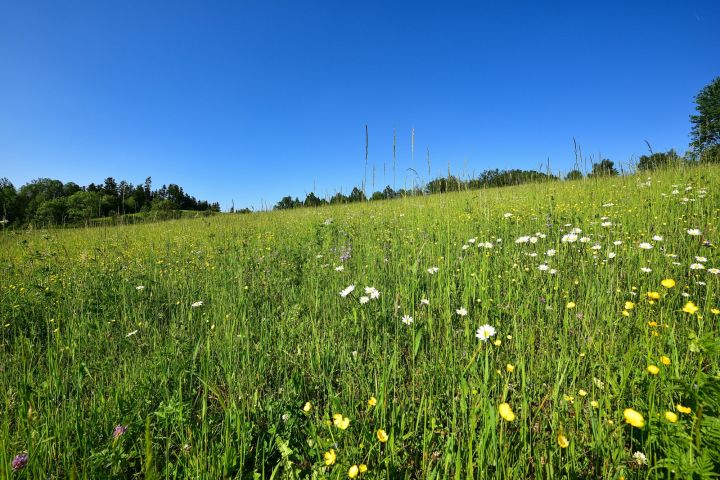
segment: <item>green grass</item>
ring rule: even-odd
[[[351,465],[367,464],[366,479],[567,478],[708,478],[720,469],[720,401],[718,311],[719,254],[720,168],[695,168],[601,180],[551,183],[314,209],[212,217],[116,227],[4,233],[0,238],[0,328],[1,478],[347,478]],[[626,407],[640,411],[647,425],[636,429],[622,419]],[[562,243],[560,238],[576,226],[591,242]],[[474,334],[483,323],[496,327],[497,335],[483,343]],[[26,467],[13,473],[11,460],[25,450],[30,458]],[[508,402],[517,418],[506,422],[497,411],[501,403]],[[377,287],[381,297],[361,305],[365,286]],[[336,412],[351,420],[345,431],[331,424]],[[323,455],[333,448],[337,463],[326,467]],[[689,300],[700,308],[694,315],[681,310]],[[515,243],[520,236],[536,236],[537,243]],[[679,414],[676,424],[664,419],[666,410]],[[344,299],[339,292],[353,283],[357,288]],[[671,290],[660,285],[666,277],[678,282]],[[646,455],[648,465],[638,465],[634,452]],[[113,439],[116,425],[127,426],[125,434]],[[378,428],[388,432],[388,442],[378,442]],[[646,292],[659,292],[661,299],[651,303]],[[677,411],[677,403],[691,408],[690,415]],[[561,433],[570,441],[566,449],[558,444]],[[648,374],[647,365],[659,366],[659,375]],[[340,254],[349,248],[352,257],[341,263]],[[705,270],[690,270],[691,263],[705,263]],[[655,245],[650,251],[638,248],[641,241]],[[689,228],[700,228],[702,236],[688,235]],[[411,326],[401,322],[403,315],[414,317]],[[546,261],[555,274],[537,268]]]

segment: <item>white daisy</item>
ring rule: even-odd
[[[639,244],[639,248],[641,249],[648,250],[653,248],[653,244],[652,246],[651,244],[646,242],[643,242]]]
[[[488,339],[496,334],[495,328],[490,325],[486,324],[478,328],[476,332],[476,336],[479,340],[483,341],[487,341]]]
[[[414,321],[413,317],[408,315],[403,315],[403,316],[401,320],[405,325],[411,325]]]
[[[687,230],[687,234],[693,236],[698,236],[702,235],[701,229],[693,228]]]
[[[193,308],[195,308],[203,306],[203,301],[197,301],[191,304],[192,309]]]
[[[456,312],[458,315],[462,317],[467,315],[468,312],[467,311],[464,307],[462,307],[458,309],[457,308]]]
[[[351,284],[340,292],[340,296],[344,298],[354,291],[355,287],[355,285],[353,284]]]

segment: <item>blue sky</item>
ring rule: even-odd
[[[368,190],[372,189],[372,166],[375,170],[375,190],[392,183],[392,129],[398,135],[396,187],[412,182],[412,167],[427,181],[426,149],[430,149],[432,176],[448,172],[470,175],[488,168],[537,168],[548,161],[555,172],[573,168],[573,137],[588,155],[607,157],[622,165],[646,152],[645,139],[657,150],[686,150],[694,95],[720,73],[720,2],[713,0],[630,2],[452,2],[90,1],[4,1],[0,1],[0,173],[18,186],[40,176],[86,184],[111,176],[138,184],[151,175],[155,186],[175,182],[197,197],[237,207],[271,205],[288,193],[302,198],[313,189],[320,197],[361,184],[364,172],[364,125],[369,127]],[[415,129],[415,156],[411,159],[410,136]]]

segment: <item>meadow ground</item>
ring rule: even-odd
[[[0,406],[0,478],[354,478],[709,478],[720,471],[719,280],[720,168],[691,168],[598,180],[548,183],[351,205],[103,228],[10,232],[0,235]]]

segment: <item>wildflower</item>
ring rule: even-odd
[[[141,285],[139,285],[134,288],[138,291],[141,291],[145,289],[145,286]]]
[[[336,460],[336,454],[334,450],[335,449],[329,449],[329,450],[325,452],[323,456],[324,458],[324,462],[326,466],[330,466],[334,464]]]
[[[353,478],[357,477],[357,476],[359,472],[359,468],[357,465],[353,465],[349,468],[348,473],[348,477],[352,479]]]
[[[678,417],[676,413],[670,411],[666,411],[664,417],[665,415],[666,420],[667,420],[671,423],[676,423],[678,419]]]
[[[311,411],[312,407],[311,401],[310,403],[309,401],[305,403],[302,409],[305,413],[309,413]]]
[[[698,262],[703,263],[707,262],[707,258],[703,256],[695,256],[695,260]]]
[[[655,375],[656,375],[659,373],[659,369],[657,366],[653,365],[649,365],[647,366],[647,370],[650,374]]]
[[[500,345],[501,347],[502,341],[500,339],[496,339],[493,343],[494,345],[499,347]]]
[[[569,445],[569,441],[565,435],[562,432],[558,434],[557,440],[560,447],[560,448],[566,449]]]
[[[467,315],[468,312],[467,311],[464,307],[462,307],[458,309],[457,308],[456,312],[458,315],[462,317]]]
[[[644,273],[648,273],[652,272],[652,269],[647,267],[641,267],[640,270]]]
[[[546,253],[547,256],[551,257],[555,256],[556,252],[556,250],[554,249],[549,249]]]
[[[578,392],[579,396],[581,397],[585,397],[587,395],[587,391],[583,390],[585,389],[580,389]]]
[[[671,362],[670,358],[664,355],[660,358],[662,364],[666,366],[668,366],[672,363]]]
[[[514,371],[515,367],[515,366],[511,364],[507,364],[506,366],[506,370],[508,373],[512,373]]]
[[[370,300],[371,299],[367,296],[361,296],[359,300],[360,304],[365,304],[369,302]]]
[[[504,213],[503,216],[505,218],[510,218],[514,215],[512,213],[506,212],[508,213]]]
[[[116,425],[113,431],[113,439],[117,439],[123,435],[127,432],[128,428],[127,426],[120,425]]]
[[[578,239],[578,235],[573,233],[568,234],[562,236],[561,241],[561,242],[566,243],[573,243],[577,241]]]
[[[370,299],[378,299],[380,295],[380,292],[374,287],[365,287],[365,292],[368,296],[369,294]]]
[[[626,301],[624,307],[627,310],[631,310],[636,307],[634,303],[630,301]]]
[[[24,453],[17,454],[13,459],[11,464],[13,471],[17,471],[21,470],[26,467],[29,459],[29,456],[27,452],[22,452]]]
[[[676,409],[682,413],[686,414],[690,414],[692,410],[688,407],[686,407],[680,404],[676,404]]]
[[[701,263],[694,263],[690,265],[690,269],[693,270],[700,270],[705,269],[704,265]]]
[[[428,273],[432,275],[438,272],[439,270],[439,268],[437,267],[431,267],[427,269]]]
[[[487,324],[486,324],[477,329],[476,333],[476,337],[482,341],[487,341],[488,339],[496,334],[495,328]]]
[[[692,228],[687,230],[687,234],[691,236],[698,236],[702,235],[702,231],[696,228]]]
[[[197,301],[191,304],[191,308],[197,308],[203,306],[203,301]]]
[[[348,417],[343,417],[342,414],[334,414],[333,417],[333,424],[338,428],[342,430],[344,430],[348,428],[350,421]]]
[[[540,271],[545,271],[549,270],[549,266],[546,264],[542,264],[537,267]]]
[[[720,314],[720,309],[716,308],[712,308],[711,311],[714,315],[716,315]]]
[[[633,457],[637,463],[637,464],[641,466],[647,464],[647,459],[645,454],[639,451],[636,451],[633,455]]]
[[[411,325],[414,321],[413,317],[408,315],[403,315],[402,320],[400,321],[406,325]]]
[[[683,311],[692,315],[696,313],[699,309],[692,301],[688,301],[685,305],[682,310]]]
[[[651,300],[659,300],[661,296],[660,295],[658,292],[650,291],[651,292],[647,292],[647,297]]]
[[[638,412],[631,408],[626,408],[623,412],[624,417],[626,422],[634,427],[639,428],[644,427],[645,423],[644,417]]]
[[[708,269],[708,272],[714,275],[716,275],[720,274],[720,269],[716,268],[712,268]]]
[[[384,443],[388,441],[389,437],[386,431],[382,429],[378,429],[376,433],[378,440],[382,443]]]
[[[654,240],[652,241],[663,241],[663,237],[659,235],[654,235],[652,239]]]
[[[366,464],[359,464],[358,468],[360,473],[364,473],[367,472],[368,468]]]
[[[653,248],[653,245],[649,243],[645,242],[643,242],[639,244],[639,248],[641,249],[648,250]]]
[[[355,285],[353,284],[351,284],[340,292],[340,296],[344,298],[354,291],[355,287]]]
[[[574,403],[574,397],[572,396],[564,395],[564,400],[567,402],[571,404]]]
[[[514,413],[512,409],[508,403],[501,403],[498,408],[500,416],[504,419],[509,422],[513,421],[516,418]]]
[[[420,300],[420,303],[426,306],[430,305],[429,304],[429,300],[424,298]]]
[[[335,271],[339,272],[343,272],[344,270],[344,265],[340,265],[336,267],[335,266]]]
[[[593,408],[597,408],[599,407],[599,403],[595,400],[592,400],[590,403]]]
[[[576,307],[576,304],[573,302],[568,302],[566,305],[566,309],[572,309]]]
[[[377,402],[377,399],[373,396],[371,396],[368,400],[367,402],[368,406],[372,407],[376,406]]]

